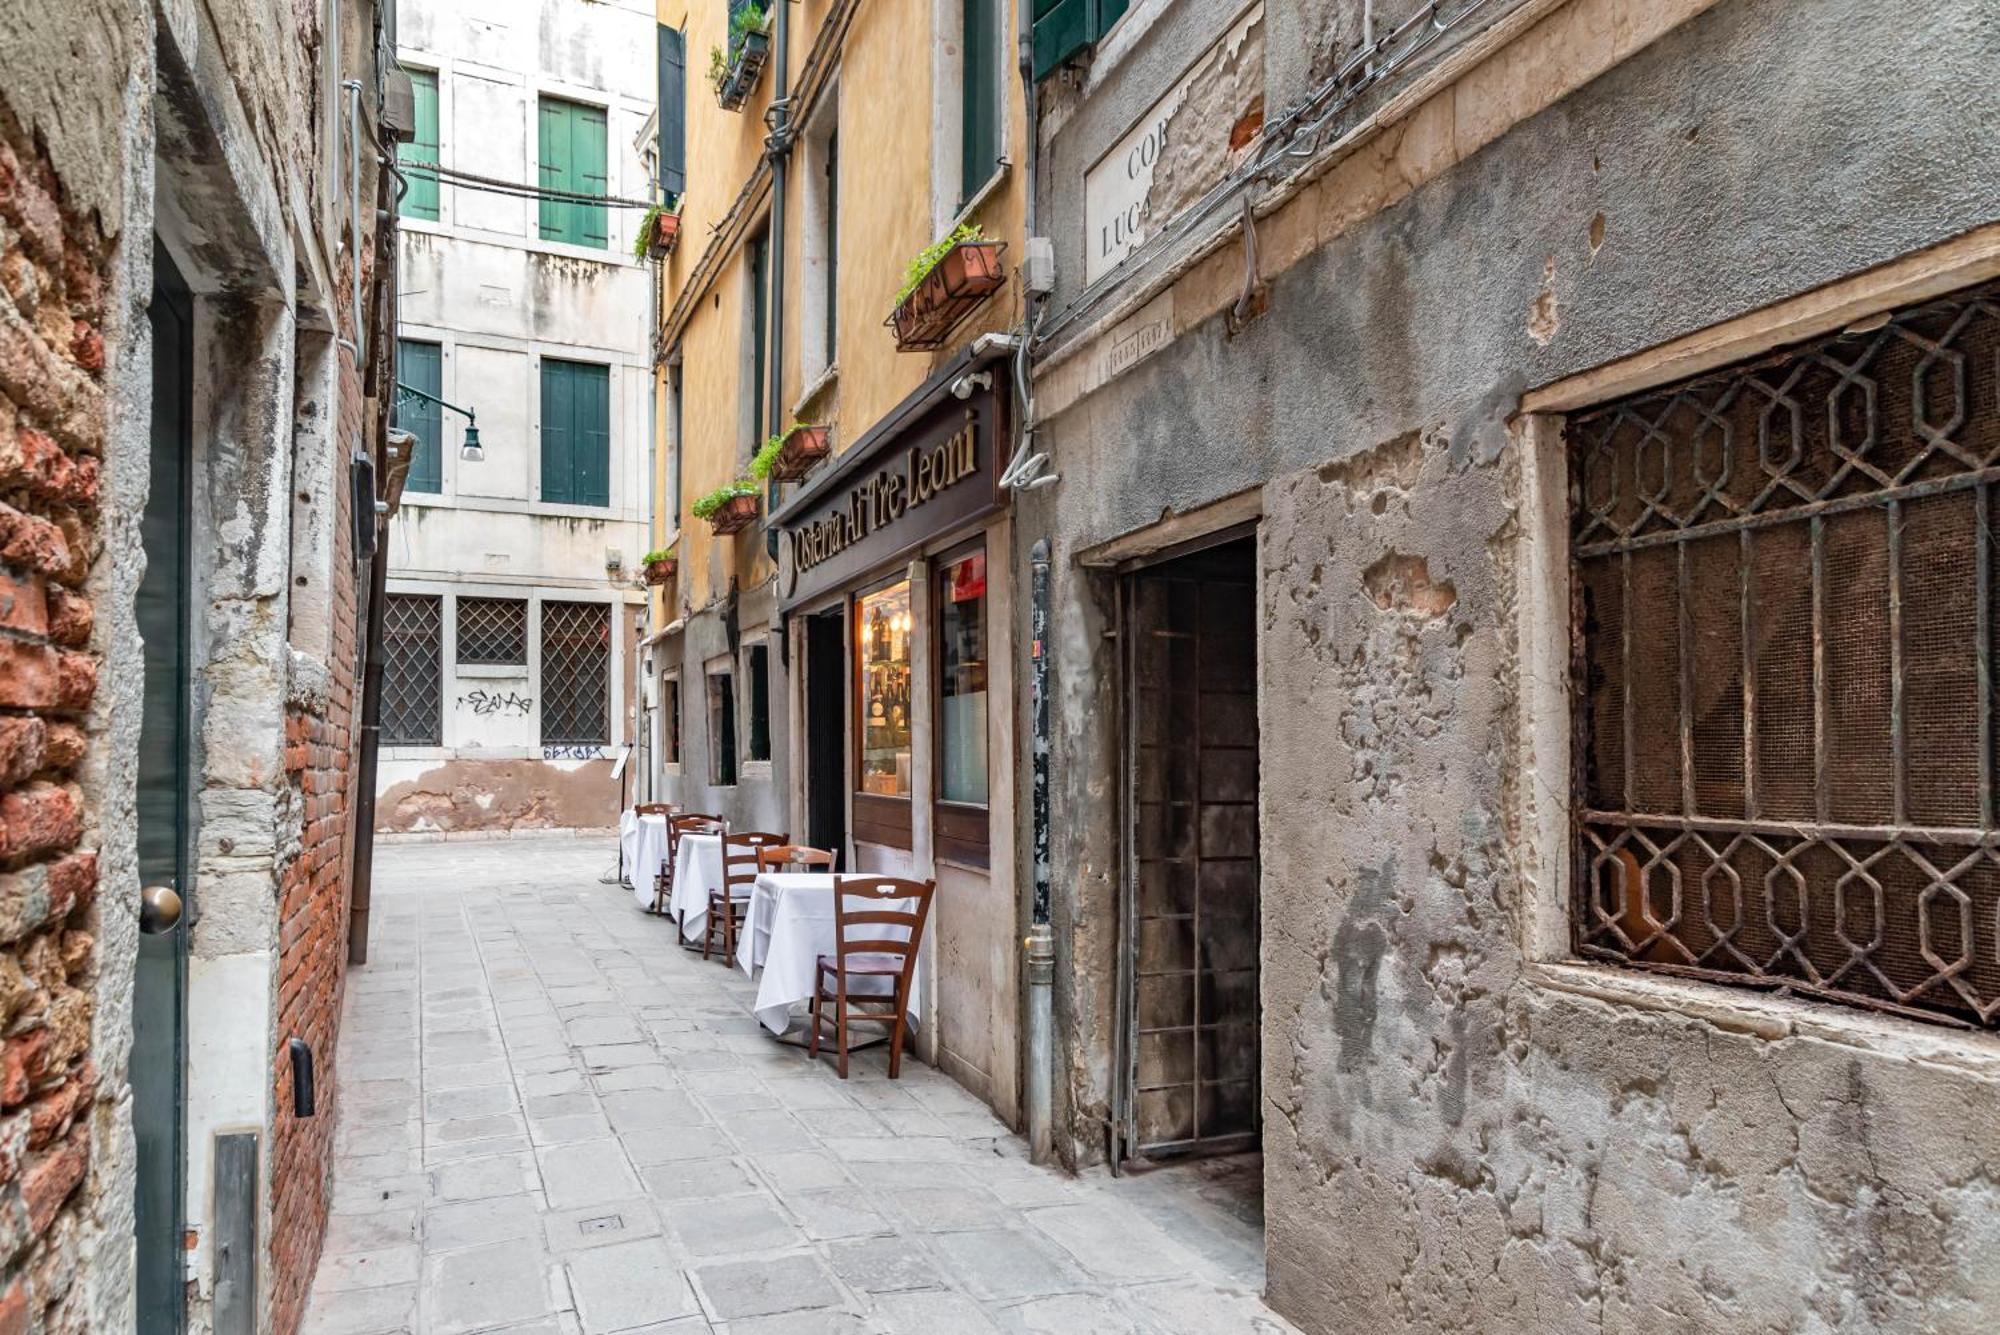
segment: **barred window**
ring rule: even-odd
[[[2000,287],[1986,287],[1897,313],[1884,322],[1571,418],[1578,812],[1574,938],[1581,956],[1990,1028],[2000,1022],[2000,856],[1995,819],[1993,486],[2000,481]]]
[[[526,665],[527,603],[521,599],[461,597],[457,601],[457,629],[456,660],[461,665],[488,665],[521,666]]]
[[[428,595],[388,594],[384,606],[383,674],[380,722],[384,744],[441,746],[442,656],[442,598]]]
[[[610,608],[608,604],[545,601],[542,605],[540,674],[542,743],[551,746],[609,746],[609,718]]]

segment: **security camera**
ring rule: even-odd
[[[992,389],[993,379],[991,372],[982,371],[959,376],[951,385],[951,393],[958,399],[962,401],[970,399],[975,391]]]

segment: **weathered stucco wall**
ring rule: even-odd
[[[1111,583],[1074,565],[1079,551],[1245,489],[1260,489],[1266,1179],[1271,1301],[1306,1329],[1979,1329],[2000,1311],[2000,1084],[1996,1041],[1709,987],[1698,1017],[1662,988],[1654,1005],[1623,1004],[1549,986],[1533,968],[1528,921],[1552,891],[1532,881],[1517,717],[1526,687],[1514,625],[1531,527],[1511,425],[1523,392],[1994,222],[2000,170],[1978,144],[1997,110],[1987,70],[2000,58],[2000,14],[1969,0],[1887,15],[1859,1],[1725,0],[1378,213],[1344,222],[1270,284],[1268,311],[1234,336],[1215,317],[1068,409],[1045,431],[1063,482],[1022,502],[1022,544],[1047,530],[1056,542],[1054,749],[1057,811],[1107,810],[1115,781],[1115,655],[1105,641]],[[1070,1155],[1101,1153],[1108,1084],[1116,830],[1109,822],[1058,822],[1055,863]],[[1076,111],[1051,148],[1052,174],[1094,160],[1102,145],[1063,139],[1101,120]],[[1060,174],[1044,187],[1058,237],[1081,226]],[[1310,35],[1285,29],[1272,48],[1310,47]],[[1582,58],[1549,49],[1548,79]],[[1272,106],[1301,90],[1274,84]]]

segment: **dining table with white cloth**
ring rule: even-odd
[[[679,838],[674,863],[672,893],[668,913],[679,922],[682,938],[691,941],[702,941],[706,927],[709,895],[712,890],[721,890],[723,883],[721,836],[713,834],[685,833]]]
[[[641,909],[650,911],[654,906],[656,874],[665,868],[668,844],[668,817],[662,814],[637,815],[631,822],[629,834],[621,821],[621,845],[624,851],[624,865],[636,902]]]
[[[759,983],[753,1010],[760,1022],[774,1034],[784,1034],[791,1024],[791,1007],[810,1000],[817,985],[817,960],[837,955],[834,887],[838,876],[826,873],[764,873],[753,884],[744,930],[738,940],[736,963]],[[849,978],[849,996],[888,995],[897,983],[893,977],[863,976]],[[914,968],[906,1018],[912,1030],[917,1026],[916,999],[922,993]],[[895,900],[869,905],[870,909],[912,910],[913,900]],[[869,926],[871,935],[893,929]]]

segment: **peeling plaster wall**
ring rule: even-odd
[[[2000,1041],[1716,988],[1638,987],[1645,1005],[1556,988],[1534,967],[1528,923],[1548,892],[1534,885],[1519,720],[1525,688],[1515,622],[1531,525],[1510,425],[1522,392],[1957,236],[2000,215],[2000,163],[1981,146],[2000,104],[1984,72],[2000,61],[2000,12],[1971,0],[1885,13],[1861,0],[1724,0],[1376,215],[1360,218],[1270,281],[1268,311],[1233,337],[1215,317],[1073,405],[1041,432],[1063,482],[1021,500],[1020,545],[1047,531],[1055,542],[1053,804],[1058,813],[1111,810],[1116,780],[1111,580],[1076,565],[1079,551],[1250,488],[1261,492],[1260,563],[1266,1196],[1270,1300],[1306,1330],[1477,1329],[1977,1330],[2000,1318]],[[1100,1156],[1108,1107],[1117,834],[1112,822],[1058,821],[1054,840],[1063,1152],[1076,1161]],[[1122,129],[1112,104],[1145,105],[1219,25],[1182,7],[1168,12],[1091,99],[1066,109],[1047,153],[1044,228],[1058,237],[1066,285],[1082,221],[1062,187]],[[1292,6],[1268,36],[1273,52],[1311,51],[1319,38]],[[1307,72],[1289,55],[1272,71],[1269,106],[1295,99]],[[1575,53],[1549,49],[1545,77],[1559,78]]]

